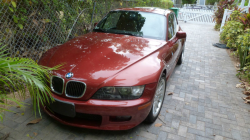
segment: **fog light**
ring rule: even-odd
[[[133,117],[129,116],[110,116],[110,121],[113,122],[120,122],[132,120],[130,119]]]

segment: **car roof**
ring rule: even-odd
[[[171,10],[167,9],[163,9],[156,7],[137,7],[133,8],[121,8],[113,10],[115,11],[134,11],[147,12],[159,14],[164,15],[166,15],[172,12]]]

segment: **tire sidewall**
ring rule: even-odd
[[[163,101],[159,111],[155,117],[153,114],[153,107],[154,103],[152,101],[151,109],[146,119],[145,120],[146,122],[151,123],[155,122],[155,121],[158,117],[159,115],[164,102],[166,90],[167,84],[165,73],[164,75],[163,73],[157,85],[158,88],[158,85],[162,78],[163,80],[164,78],[165,84],[164,94],[163,97]],[[155,91],[154,98],[151,100],[154,101],[155,96],[156,92]]]

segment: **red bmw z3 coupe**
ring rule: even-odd
[[[55,66],[59,64],[64,64],[63,68],[52,72],[53,76],[50,77],[50,84],[52,95],[56,101],[44,107],[45,112],[55,119],[64,124],[84,128],[108,130],[123,130],[130,129],[145,121],[152,123],[157,119],[163,103],[166,90],[167,82],[176,65],[182,65],[184,49],[186,38],[186,34],[180,27],[173,11],[158,8],[148,7],[139,7],[137,8],[123,8],[110,11],[94,28],[92,32],[86,34],[75,38],[61,45],[54,47],[43,54],[39,62],[40,65],[51,67]]]

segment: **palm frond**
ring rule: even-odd
[[[43,105],[48,102],[53,101],[50,88],[47,84],[50,81],[46,79],[51,76],[50,72],[58,69],[63,65],[59,65],[52,68],[47,67],[38,65],[34,60],[27,58],[20,58],[14,57],[16,58],[5,57],[8,56],[4,53],[6,52],[5,46],[4,46],[0,48],[0,85],[3,87],[8,88],[10,92],[12,92],[17,91],[18,93],[21,97],[25,97],[26,91],[28,91],[30,95],[33,102],[34,113],[35,112],[36,112],[37,107],[38,107],[40,115],[41,115],[40,110],[40,103]],[[22,104],[12,98],[8,98],[4,95],[8,94],[4,91],[0,93],[0,98],[11,100],[15,102],[20,105]],[[0,113],[0,115],[0,120],[2,117]]]

